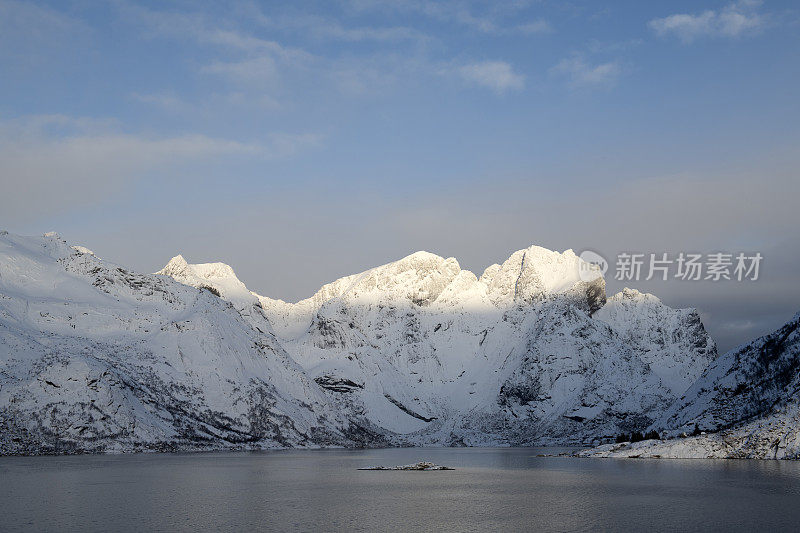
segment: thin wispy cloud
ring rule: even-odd
[[[240,106],[247,101],[253,110],[275,110],[283,106],[276,92],[281,83],[294,72],[310,68],[319,58],[301,47],[285,45],[273,39],[262,37],[242,28],[242,21],[233,19],[216,19],[202,12],[182,12],[154,10],[131,2],[120,2],[120,12],[131,22],[141,27],[145,36],[155,39],[162,38],[193,42],[209,51],[195,68],[201,74],[215,77],[228,83],[231,93],[225,98],[215,98],[219,103]],[[172,111],[184,111],[192,107],[205,107],[201,104],[191,104],[168,97],[152,95],[136,98],[141,101],[161,106]]]
[[[554,31],[550,23],[543,19],[539,19],[534,21],[516,26],[514,30],[520,33],[527,34],[539,34],[550,33]]]
[[[618,61],[614,61],[598,63],[589,63],[580,55],[575,55],[562,60],[551,69],[551,73],[559,77],[565,78],[570,86],[574,88],[587,87],[610,87],[616,84],[622,70]]]
[[[130,96],[133,100],[158,107],[171,112],[183,112],[192,110],[193,106],[183,100],[182,99],[170,94],[148,94],[132,93]]]
[[[239,104],[249,98],[258,109],[284,107],[282,99],[292,96],[278,93],[280,88],[312,80],[315,87],[326,85],[343,95],[360,96],[391,90],[398,80],[411,84],[425,78],[433,78],[441,68],[442,62],[412,53],[379,50],[368,54],[349,55],[314,54],[299,46],[289,46],[271,38],[267,39],[241,27],[238,20],[214,20],[197,13],[160,12],[127,3],[127,10],[145,30],[148,36],[192,40],[201,45],[222,51],[221,57],[197,66],[198,72],[228,82],[235,91]],[[400,26],[381,27],[363,26],[347,27],[330,18],[303,14],[290,16],[283,14],[268,17],[257,4],[240,4],[239,14],[256,22],[257,29],[271,36],[288,32],[300,33],[307,39],[327,39],[350,42],[371,41],[420,41],[426,38],[421,32]],[[520,78],[512,72],[498,72],[498,79],[493,82],[476,72],[470,76],[475,82],[501,91],[518,86]],[[153,97],[151,103],[158,105],[168,102]]]
[[[131,100],[176,115],[189,117],[208,116],[213,115],[221,109],[238,108],[247,110],[274,111],[282,108],[281,104],[275,99],[266,94],[252,94],[241,92],[233,92],[205,95],[200,99],[191,100],[182,98],[170,93],[140,93],[134,92],[129,95]]]
[[[765,26],[766,20],[765,16],[757,11],[762,2],[751,0],[742,0],[728,5],[720,10],[708,10],[695,14],[675,14],[662,18],[653,19],[649,22],[649,26],[657,35],[662,36],[674,35],[685,43],[690,43],[701,37],[737,37],[758,32]]]
[[[352,42],[365,41],[388,41],[419,40],[426,39],[425,35],[411,28],[405,27],[355,27],[349,28],[335,22],[325,19],[320,18],[309,21],[306,27],[310,30],[312,34],[318,38],[323,39],[327,38]]]
[[[239,51],[251,55],[267,55],[289,62],[300,62],[312,59],[313,55],[299,47],[286,46],[274,40],[261,38],[235,27],[220,27],[217,22],[199,13],[180,13],[156,11],[136,5],[123,4],[127,6],[123,11],[132,21],[141,25],[149,37],[170,37],[183,40],[190,39],[200,44],[216,46]]]
[[[163,157],[202,157],[233,153],[249,154],[267,158],[283,157],[293,155],[301,148],[316,144],[321,140],[321,136],[309,133],[298,134],[280,133],[269,133],[264,140],[244,141],[216,138],[195,134],[167,137],[137,135],[119,132],[113,120],[108,120],[60,115],[41,115],[0,122],[0,150],[7,155],[13,154],[34,153],[38,150],[45,156],[49,153],[74,154],[76,160],[84,156],[94,157],[95,153],[139,161],[158,160]],[[2,162],[7,164],[12,157]]]
[[[352,4],[362,9],[388,9],[416,13],[444,22],[453,22],[481,32],[490,33],[497,30],[497,24],[487,16],[475,15],[467,3],[459,1],[428,2],[420,0],[377,1],[369,0],[357,0]]]
[[[426,34],[411,27],[386,25],[366,26],[362,25],[350,26],[330,17],[307,14],[296,14],[267,17],[257,5],[250,5],[247,11],[258,23],[262,27],[277,31],[294,31],[301,32],[317,40],[325,40],[351,42],[373,41],[378,42],[423,41],[429,39]]]
[[[199,12],[183,12],[161,11],[147,8],[133,3],[123,2],[119,4],[121,13],[128,21],[141,27],[145,36],[152,38],[161,37],[174,38],[182,40],[191,40],[199,44],[221,47],[253,55],[266,54],[287,61],[303,61],[312,58],[311,54],[301,48],[284,45],[274,40],[262,38],[240,28],[236,21],[218,20]]]
[[[252,53],[269,53],[287,60],[301,60],[311,57],[309,53],[301,49],[284,46],[275,41],[259,38],[241,31],[229,30],[215,28],[204,30],[195,36],[199,41],[212,44],[229,47]]]
[[[33,3],[11,0],[0,0],[0,57],[13,57],[24,58],[27,65],[32,66],[40,61],[61,53],[64,49],[63,42],[68,41],[74,45],[87,39],[92,32],[91,27],[83,21],[51,8]]]
[[[151,136],[121,132],[108,121],[60,115],[26,117],[0,123],[0,175],[9,178],[3,184],[4,194],[0,196],[0,211],[10,216],[35,216],[100,201],[108,195],[118,191],[123,185],[130,186],[151,172],[158,172],[181,165],[202,163],[229,157],[250,157],[262,160],[290,157],[302,150],[320,144],[322,136],[310,133],[271,133],[258,140],[244,141],[193,134],[170,136]]]
[[[251,2],[239,4],[229,18],[213,19],[203,13],[160,11],[125,2],[123,11],[140,25],[148,36],[192,40],[200,45],[219,50],[218,57],[196,67],[199,73],[226,81],[239,97],[268,98],[274,108],[282,107],[292,95],[279,89],[312,79],[315,87],[324,83],[344,95],[361,96],[379,91],[391,91],[396,83],[419,84],[445,71],[473,85],[485,87],[498,94],[525,87],[525,78],[507,63],[500,61],[477,62],[454,68],[441,66],[453,63],[450,58],[434,58],[414,46],[429,39],[424,33],[406,26],[348,25],[328,16],[289,12],[265,13],[260,5]],[[501,26],[495,21],[500,10],[504,16],[517,11],[516,6],[505,6],[501,9],[490,4],[488,12],[480,16],[474,15],[469,4],[455,1],[434,4],[422,2],[378,4],[355,2],[356,11],[380,9],[422,15],[441,22],[453,21],[484,33],[507,34],[538,34],[553,31],[550,25],[543,17]],[[325,51],[310,52],[314,40],[330,40],[346,42],[368,42],[405,43],[413,46],[404,53],[395,50],[376,49],[368,54],[331,55]],[[280,41],[281,35],[302,34],[301,44],[287,45]],[[150,104],[167,105],[164,99],[152,98]],[[255,24],[246,24],[242,17]]]
[[[0,28],[4,36],[16,31],[27,33],[31,38],[46,37],[46,32],[73,32],[79,30],[87,30],[88,26],[84,22],[51,8],[28,2],[13,0],[0,0]]]
[[[552,32],[552,28],[546,20],[539,18],[528,21],[519,21],[509,24],[506,19],[511,18],[518,19],[520,9],[527,6],[527,2],[484,2],[481,10],[471,2],[460,0],[447,0],[432,2],[421,0],[350,0],[348,6],[357,11],[390,11],[420,15],[443,23],[459,25],[484,34],[524,33],[531,34]]]
[[[473,84],[488,88],[499,94],[505,93],[506,91],[523,89],[525,85],[525,80],[524,76],[515,72],[513,68],[509,63],[502,61],[484,61],[465,65],[458,68],[457,71],[463,79]]]
[[[388,92],[397,81],[398,76],[405,70],[406,63],[390,61],[395,65],[396,69],[388,68],[387,64],[382,61],[346,60],[341,60],[330,65],[327,74],[336,89],[342,94],[359,97],[369,95],[373,95]]]
[[[269,83],[276,83],[279,77],[278,67],[274,58],[267,55],[260,56],[236,61],[222,62],[224,61],[215,62],[201,67],[200,71],[203,73],[216,75],[242,82]]]

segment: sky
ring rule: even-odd
[[[332,0],[321,2],[88,1],[0,1],[0,229],[27,235],[55,231],[71,242],[88,246],[103,258],[151,273],[180,252],[191,262],[223,261],[231,265],[252,291],[292,301],[307,297],[324,283],[422,250],[458,258],[461,266],[477,273],[529,245],[597,252],[609,259],[608,293],[630,286],[655,294],[672,307],[696,307],[722,351],[772,330],[800,310],[798,213],[800,190],[800,5],[790,1],[505,1]],[[762,253],[761,272],[757,281],[615,281],[614,258],[624,251],[646,253]]]

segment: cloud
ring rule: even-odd
[[[676,14],[652,20],[648,23],[650,27],[659,37],[673,34],[685,43],[689,43],[700,37],[736,37],[757,32],[765,26],[765,16],[757,12],[760,2],[751,0],[743,0],[728,5],[721,10],[707,10],[699,14]]]
[[[458,68],[458,72],[465,80],[478,85],[492,89],[496,93],[501,94],[509,90],[519,90],[524,88],[525,81],[523,76],[515,72],[510,64],[502,61],[485,61],[462,66]]]
[[[0,0],[0,57],[6,56],[24,58],[24,63],[29,66],[64,53],[69,53],[92,32],[88,25],[57,10],[27,2],[8,0]],[[70,46],[63,45],[70,42]]]
[[[333,21],[321,19],[317,19],[307,26],[314,35],[319,38],[329,38],[339,40],[356,42],[369,40],[378,41],[421,40],[426,39],[425,35],[411,28],[405,27],[363,27],[347,28]]]
[[[314,55],[301,48],[282,45],[276,41],[258,37],[250,33],[231,27],[223,26],[221,21],[212,20],[200,13],[191,13],[156,11],[132,4],[121,3],[122,9],[127,18],[143,26],[146,34],[152,37],[164,37],[193,40],[199,44],[212,46],[235,51],[242,55],[235,61],[217,61],[201,67],[201,71],[230,76],[242,80],[274,78],[277,74],[278,65],[291,66],[300,66],[314,60]]]
[[[475,16],[464,2],[455,1],[427,2],[422,0],[418,1],[412,1],[404,0],[396,2],[385,2],[384,5],[393,7],[397,10],[415,12],[443,22],[454,22],[466,26],[483,33],[492,33],[498,30],[498,25],[488,16]]]
[[[282,108],[281,104],[275,99],[267,94],[260,93],[256,94],[233,91],[234,92],[209,94],[197,99],[187,99],[181,98],[171,93],[131,93],[129,96],[131,100],[150,106],[177,116],[196,118],[200,116],[210,118],[218,117],[220,110],[225,109],[225,114],[233,109],[251,111],[274,111]]]
[[[255,95],[238,92],[233,92],[228,94],[217,96],[216,95],[210,99],[213,108],[219,108],[214,102],[218,101],[226,105],[242,108],[256,109],[263,111],[273,111],[282,108],[281,104],[274,98],[266,94],[259,94]]]
[[[194,36],[202,43],[213,44],[236,49],[250,54],[259,55],[267,54],[282,61],[292,63],[300,63],[313,59],[313,55],[301,48],[285,46],[275,41],[262,39],[240,31],[217,29],[206,29],[200,34]]]
[[[278,67],[274,58],[270,56],[260,56],[241,60],[229,62],[214,62],[204,66],[200,69],[202,73],[218,75],[235,81],[249,83],[274,83],[278,81],[279,77]]]
[[[551,73],[567,78],[569,85],[576,88],[581,87],[592,87],[613,86],[616,82],[621,72],[621,67],[617,61],[594,64],[587,63],[583,57],[578,54],[569,58],[565,58],[551,69]]]
[[[282,13],[266,15],[261,6],[251,0],[235,3],[233,9],[240,18],[253,22],[262,27],[275,31],[284,31],[289,30],[307,35],[319,40],[335,40],[349,42],[371,41],[386,42],[425,40],[427,36],[415,29],[405,26],[363,26],[349,27],[330,17],[310,13],[305,9],[301,11],[290,10],[289,14]]]
[[[485,34],[499,34],[520,33],[533,34],[553,31],[548,22],[543,19],[537,19],[530,22],[516,25],[503,24],[501,20],[513,17],[515,21],[519,22],[519,11],[527,6],[528,2],[491,2],[484,4],[484,12],[477,15],[471,2],[460,0],[442,0],[435,2],[420,0],[350,0],[349,6],[356,11],[378,10],[411,13],[424,16],[440,22],[450,24],[454,23]]]
[[[362,26],[348,27],[331,18],[317,15],[304,15],[294,14],[290,16],[281,16],[277,18],[266,17],[256,5],[252,9],[257,21],[264,27],[274,30],[285,30],[289,29],[301,32],[318,40],[329,40],[351,42],[371,41],[380,42],[419,41],[427,40],[428,36],[413,28],[405,26]]]
[[[209,19],[198,13],[182,13],[155,11],[136,6],[130,8],[139,22],[145,26],[151,35],[182,37],[188,37],[200,43],[217,45],[235,49],[251,54],[270,54],[283,60],[300,62],[312,59],[313,55],[300,48],[285,46],[273,40],[263,39],[247,32],[236,29],[236,20],[222,21]],[[333,19],[317,15],[297,14],[275,18],[266,16],[256,4],[239,4],[239,14],[247,20],[256,22],[258,26],[274,31],[290,31],[319,39],[327,39],[353,42],[364,41],[386,41],[421,40],[426,39],[425,35],[415,29],[403,26],[377,27],[369,26],[347,27]]]
[[[141,26],[148,37],[188,40],[211,48],[210,53],[195,62],[200,73],[224,80],[240,102],[249,101],[253,109],[286,108],[295,93],[286,89],[298,85],[317,88],[325,85],[345,96],[386,95],[400,84],[419,84],[445,72],[499,93],[524,88],[525,78],[506,63],[489,61],[456,67],[450,61],[432,58],[427,47],[421,46],[397,50],[376,47],[368,53],[349,54],[332,47],[312,53],[298,45],[288,46],[274,39],[283,34],[301,35],[303,39],[355,42],[423,43],[430,38],[415,29],[404,26],[348,26],[328,16],[296,12],[265,13],[260,6],[252,2],[239,3],[225,16],[215,19],[201,12],[156,11],[120,0],[123,14]],[[426,15],[444,22],[452,14],[459,22],[489,32],[513,34],[533,34],[551,31],[549,24],[542,19],[500,27],[490,20],[498,8],[491,7],[486,17],[473,16],[468,5],[461,2],[449,2],[433,5],[422,1],[410,4],[362,6],[356,10],[377,8]],[[133,98],[175,112],[185,106],[169,97],[150,95]]]
[[[0,5],[0,35],[7,35],[15,31],[20,35],[24,33],[32,38],[47,37],[47,33],[53,32],[62,33],[70,33],[87,28],[83,23],[56,10],[26,2],[22,2],[11,0],[1,0]]]
[[[187,113],[193,111],[193,106],[181,99],[171,94],[150,94],[132,93],[130,96],[133,100],[158,107],[164,110],[176,113]]]
[[[519,25],[515,27],[515,31],[525,34],[536,34],[551,33],[553,30],[552,26],[544,19],[539,19],[532,22]]]
[[[100,201],[154,173],[170,174],[179,166],[216,161],[228,157],[250,157],[267,160],[292,156],[304,148],[318,144],[322,137],[312,134],[272,133],[257,141],[245,142],[193,134],[165,137],[154,137],[121,133],[107,122],[59,115],[50,115],[0,122],[0,212],[11,218],[36,218],[52,212],[65,211]]]

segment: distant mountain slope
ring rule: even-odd
[[[269,331],[259,332],[229,304],[208,291],[191,288],[166,277],[137,274],[98,259],[84,247],[71,248],[55,234],[35,238],[0,235],[0,453],[54,453],[88,451],[126,451],[148,449],[190,449],[345,444],[362,443],[361,430],[331,409],[320,387],[306,377]]]
[[[665,428],[671,436],[681,432],[691,432],[695,426],[706,434],[695,437],[637,443],[631,446],[606,446],[595,452],[604,456],[633,456],[764,458],[783,458],[800,459],[800,312],[785,325],[776,331],[733,350],[716,359],[683,397],[677,400],[652,427]]]
[[[789,400],[797,397],[800,390],[800,312],[778,330],[728,352],[714,361],[703,374],[665,414],[658,422],[661,426],[681,431],[689,431],[697,423],[701,429],[711,431],[728,428],[741,422],[769,413]]]

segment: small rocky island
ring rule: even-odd
[[[443,466],[430,462],[423,461],[416,463],[391,467],[379,466],[375,466],[363,468],[359,468],[358,470],[395,470],[418,471],[431,471],[454,470],[454,468]]]

